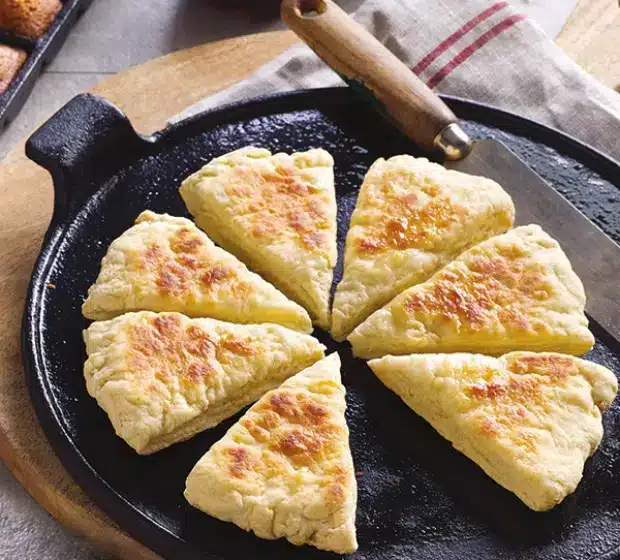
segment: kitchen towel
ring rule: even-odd
[[[601,84],[572,61],[539,27],[507,1],[469,0],[365,0],[352,15],[356,20],[368,29],[428,85],[436,91],[490,104],[559,129],[587,143],[620,162],[620,95]],[[272,93],[299,89],[343,85],[342,81],[303,44],[289,49],[262,67],[247,79],[190,107],[172,120],[177,121],[196,113],[230,103]]]

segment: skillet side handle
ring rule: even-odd
[[[420,146],[429,150],[436,149],[442,150],[448,159],[462,159],[469,151],[471,142],[459,125],[457,117],[413,72],[370,33],[349,16],[331,0],[283,0],[281,4],[281,19],[355,90],[370,96],[407,136]]]
[[[150,143],[150,139],[139,135],[133,128],[127,117],[114,105],[100,97],[90,94],[80,94],[72,99],[30,136],[26,143],[26,155],[32,160],[49,171],[54,182],[54,217],[60,217],[65,213],[74,199],[83,199],[91,195],[96,190],[98,183],[96,179],[112,172]]]

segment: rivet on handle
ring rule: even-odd
[[[306,18],[310,18],[315,17],[324,13],[327,9],[327,3],[323,0],[298,0],[297,9],[296,11],[298,11],[300,16]]]

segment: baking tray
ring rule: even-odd
[[[54,214],[30,283],[23,324],[22,353],[32,401],[39,420],[60,459],[86,493],[126,531],[166,558],[238,560],[335,558],[332,554],[306,547],[296,548],[284,541],[265,541],[188,506],[182,495],[185,478],[197,460],[239,416],[152,456],[138,456],[115,434],[105,414],[86,393],[82,370],[85,354],[80,331],[87,325],[79,309],[110,242],[127,228],[143,209],[187,215],[177,190],[182,179],[215,156],[251,143],[284,152],[322,146],[334,154],[338,205],[338,244],[341,258],[348,223],[364,173],[377,157],[421,152],[345,87],[289,94],[232,106],[193,117],[150,137],[140,137],[117,108],[91,95],[78,96],[47,122],[27,143],[27,155],[53,173],[55,196]],[[330,351],[340,351],[348,404],[347,416],[359,489],[357,522],[360,550],[351,557],[359,560],[442,559],[510,560],[515,559],[576,560],[620,558],[620,405],[617,401],[604,416],[605,437],[595,456],[587,462],[584,477],[576,492],[549,513],[534,513],[457,451],[377,380],[363,361],[353,358],[347,343],[336,343],[320,330],[315,333]],[[497,109],[444,96],[471,136],[501,139],[618,242],[620,238],[620,168],[616,163],[561,133]],[[594,323],[597,346],[587,357],[620,372],[620,347]],[[341,260],[334,276],[337,283],[341,273]]]
[[[25,50],[28,56],[26,60],[11,83],[7,91],[0,95],[0,133],[8,122],[14,119],[28,98],[38,77],[41,73],[44,67],[50,63],[65,41],[71,29],[82,13],[86,10],[93,0],[64,0],[62,8],[47,31],[39,39],[32,39],[14,34],[5,30],[0,29],[0,43]]]

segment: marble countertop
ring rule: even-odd
[[[38,81],[31,96],[17,118],[0,135],[0,159],[23,137],[75,95],[120,70],[176,50],[219,39],[278,28],[275,8],[268,13],[249,15],[224,6],[231,3],[224,0],[152,0],[147,3],[142,0],[96,0],[77,24],[57,57]],[[0,560],[35,559],[91,560],[100,557],[86,541],[63,527],[46,513],[15,480],[4,465],[0,462]],[[556,37],[577,0],[511,0],[514,4],[540,24],[550,36]],[[364,0],[341,0],[341,5],[352,10]]]

